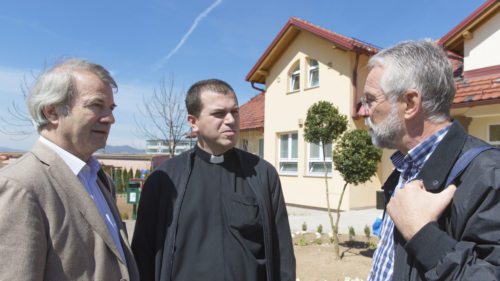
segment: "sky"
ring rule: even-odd
[[[255,0],[251,1],[221,0],[155,0],[133,1],[129,0],[113,1],[92,0],[80,1],[51,1],[20,0],[16,1],[0,1],[0,107],[1,127],[32,132],[29,136],[11,136],[0,133],[0,146],[28,151],[37,137],[36,130],[30,126],[11,126],[3,121],[13,118],[7,113],[14,103],[24,110],[23,85],[30,85],[35,75],[45,68],[64,58],[75,57],[82,58],[101,64],[110,71],[118,84],[118,91],[114,97],[117,107],[114,112],[116,120],[108,139],[109,145],[128,145],[138,148],[145,148],[145,138],[138,132],[136,119],[140,123],[148,121],[139,113],[138,108],[159,86],[162,79],[173,76],[177,91],[183,92],[192,84],[202,79],[219,78],[231,84],[238,95],[240,106],[259,93],[244,79],[251,69],[290,18],[297,17],[335,32],[381,47],[388,47],[400,41],[428,38],[439,39],[457,25],[482,4],[485,0],[387,0],[383,1],[293,0]]]

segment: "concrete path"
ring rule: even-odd
[[[309,209],[296,207],[292,207],[288,206],[287,208],[290,226],[292,233],[302,230],[302,225],[305,221],[307,225],[307,231],[315,232],[319,224],[322,224],[324,233],[331,232],[331,228],[328,215],[326,211]],[[349,226],[353,226],[357,235],[364,235],[364,229],[365,225],[369,225],[370,229],[377,216],[382,216],[382,210],[371,208],[372,209],[355,210],[342,212],[339,223],[339,234],[347,234]],[[135,225],[135,220],[125,220],[130,241],[132,238]],[[332,212],[335,223],[336,213]]]
[[[292,233],[302,230],[302,225],[305,221],[307,225],[307,231],[315,232],[319,224],[322,224],[324,233],[331,232],[331,228],[329,218],[327,211],[308,209],[288,206],[287,209],[289,216],[289,222]],[[381,216],[383,211],[371,207],[370,209],[356,210],[341,212],[339,224],[339,234],[348,234],[348,227],[352,226],[354,229],[357,235],[364,235],[364,229],[365,225],[369,225],[370,229],[377,216]],[[335,223],[337,213],[332,212],[334,223]]]

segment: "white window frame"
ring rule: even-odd
[[[317,60],[313,59],[309,59],[308,61],[309,69],[309,73],[308,86],[311,88],[315,87],[319,87],[320,84],[319,79],[319,63]],[[314,73],[316,73],[317,79],[315,80],[316,82],[317,83],[313,85],[313,81]],[[313,63],[314,62],[317,64],[313,65]]]
[[[300,90],[300,63],[298,62],[293,65],[293,66],[289,76],[290,82],[289,86],[290,86],[289,92],[295,92]]]
[[[261,137],[258,141],[259,145],[258,146],[258,155],[262,158],[264,158],[264,139],[262,138]]]
[[[279,147],[278,151],[279,155],[279,161],[278,165],[279,169],[279,174],[286,175],[298,175],[298,132],[291,132],[289,133],[284,133],[279,135]],[[287,153],[286,157],[282,157],[281,149],[282,143],[282,137],[287,135]],[[287,164],[295,165],[295,170],[285,170],[285,165]],[[293,138],[294,134],[296,138],[296,142],[295,152],[293,145]],[[294,155],[294,151],[295,153],[297,155]]]
[[[308,164],[307,162],[308,175],[315,176],[324,176],[323,163],[323,152],[321,148],[321,142],[320,144],[308,143]],[[333,149],[332,144],[329,144],[330,148],[330,154],[329,156],[325,158],[325,161],[330,164],[330,168],[328,172],[328,176],[332,176],[332,172],[333,164],[332,159]],[[311,155],[312,151],[312,145],[316,145],[318,148],[318,155]],[[314,171],[312,170],[313,168],[312,164],[319,164],[322,170],[318,171]]]
[[[488,143],[490,143],[492,145],[499,146],[500,148],[500,140],[492,140],[491,137],[491,128],[494,126],[500,126],[500,123],[495,123],[493,124],[489,124],[488,127],[487,131],[488,139]]]
[[[241,149],[245,151],[248,151],[249,144],[249,140],[247,139],[242,139],[241,142]]]

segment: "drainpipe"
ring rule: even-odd
[[[352,105],[352,118],[356,120],[357,119],[359,118],[357,111],[357,99],[357,82],[358,70],[357,72],[359,62],[359,58],[360,54],[359,50],[355,49],[356,54],[355,63],[352,76],[352,90],[353,88],[352,97],[353,98]]]
[[[255,86],[255,82],[252,81],[251,83],[251,87],[254,89],[260,91],[258,92],[263,92],[266,90],[257,87]]]

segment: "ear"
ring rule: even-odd
[[[197,119],[194,115],[192,115],[188,114],[187,118],[188,122],[190,125],[192,129],[193,134],[198,132]]]
[[[422,102],[421,95],[417,90],[413,89],[408,89],[402,96],[402,102],[404,105],[404,118],[407,119],[411,119],[413,118],[422,112],[422,106],[421,108]]]
[[[42,112],[45,117],[51,124],[55,125],[59,123],[59,120],[60,116],[57,109],[55,105],[47,105],[49,106],[45,106],[42,110]]]

